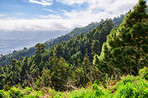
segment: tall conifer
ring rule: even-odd
[[[101,68],[101,70],[109,73],[110,74],[124,73],[125,74],[137,74],[138,70],[144,66],[147,66],[148,64],[148,22],[148,15],[146,12],[146,1],[144,0],[139,0],[138,4],[134,7],[133,11],[130,10],[126,16],[125,17],[122,24],[121,24],[117,30],[112,30],[110,34],[108,35],[106,43],[104,43],[100,57],[99,56],[98,68]]]

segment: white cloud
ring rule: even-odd
[[[65,21],[61,19],[51,19],[53,20],[45,19],[29,19],[31,20],[27,19],[2,19],[4,20],[0,20],[0,30],[7,31],[16,31],[14,30],[21,31],[47,31],[62,30],[66,30],[68,29],[68,25],[67,24],[69,23],[65,23]]]
[[[56,13],[54,11],[46,8],[42,9],[52,13]]]
[[[30,4],[31,3],[39,4],[45,6],[49,6],[53,4],[53,2],[52,4],[53,0],[29,0]]]
[[[93,10],[96,9],[101,9],[105,11],[103,12],[109,13],[113,13],[111,14],[117,15],[126,13],[129,9],[132,9],[134,5],[139,1],[137,0],[121,0],[123,1],[119,0],[90,0],[93,1],[89,3],[90,7],[89,5],[89,9]]]
[[[71,23],[74,23],[76,25],[84,26],[92,22],[100,21],[101,19],[112,18],[120,15],[123,14],[127,13],[130,9],[132,9],[134,5],[139,1],[137,0],[121,0],[123,1],[119,0],[57,0],[59,1],[63,1],[63,3],[67,3],[67,5],[68,5],[72,4],[72,3],[68,3],[73,1],[73,2],[73,5],[75,1],[75,3],[79,3],[76,1],[82,2],[86,2],[88,3],[88,7],[82,10],[72,10],[71,12],[63,11],[65,16],[70,20],[74,22]]]
[[[40,19],[1,19],[0,22],[0,30],[10,31],[17,30],[25,31],[30,30],[50,31],[59,30],[70,30],[76,27],[85,26],[90,23],[93,22],[99,21],[102,19],[111,18],[124,14],[130,10],[128,9],[132,9],[134,5],[139,1],[137,0],[56,0],[59,2],[63,2],[65,5],[67,2],[67,5],[78,4],[82,4],[85,2],[89,3],[88,4],[88,7],[82,10],[76,10],[76,9],[69,12],[63,9],[61,9],[63,14],[63,16],[56,15],[56,13],[45,16],[44,15],[40,15],[36,16]],[[40,2],[36,0],[31,0],[29,1],[36,2],[34,1]],[[53,12],[52,10],[48,10],[47,8],[48,11]],[[46,0],[41,0],[41,2],[45,1]],[[48,0],[51,1],[53,0]],[[44,5],[46,5],[45,3]]]
[[[86,2],[90,0],[57,0],[57,2],[61,2],[61,3],[69,5],[76,4],[84,4],[82,3]]]
[[[37,15],[37,17],[44,19],[51,19],[49,20],[54,19],[60,19],[64,18],[58,15],[51,14],[47,15],[46,16],[44,15]]]

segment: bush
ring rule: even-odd
[[[26,95],[29,95],[33,90],[33,89],[29,87],[25,87],[25,89],[23,89],[23,93]]]
[[[35,91],[31,92],[29,95],[25,95],[24,98],[39,98],[39,97],[44,95],[39,91]]]
[[[148,72],[148,68],[145,67],[139,71],[139,76],[135,77],[136,76],[129,75],[121,77],[121,80],[117,83],[114,86],[115,87],[113,93],[107,89],[105,89],[100,81],[95,81],[93,85],[87,87],[89,88],[82,88],[78,90],[74,90],[69,92],[68,91],[64,92],[60,92],[56,91],[53,89],[46,87],[43,88],[39,90],[41,91],[34,91],[32,88],[28,87],[24,88],[26,89],[21,89],[16,87],[12,87],[9,91],[0,90],[0,98],[36,98],[43,97],[60,98],[148,98],[148,83],[147,78]],[[108,80],[107,81],[109,82],[113,80],[106,76]],[[108,85],[107,88],[109,88]],[[112,86],[114,85],[110,85]]]
[[[110,91],[103,89],[105,88],[100,88],[97,84],[93,84],[93,88],[88,88],[84,89],[86,88],[82,88],[79,90],[75,90],[71,92],[70,92],[68,97],[71,98],[112,98],[112,95]]]
[[[86,89],[82,88],[79,90],[75,90],[70,93],[69,97],[72,98],[91,98],[89,97],[93,98],[94,96],[93,97],[94,91],[91,89]]]
[[[145,80],[140,78],[140,77],[129,76],[129,75],[125,77],[122,77],[120,82],[118,83],[117,84],[117,89],[116,93],[114,97],[117,98],[147,98],[148,96],[148,90],[147,92],[148,85],[148,81]]]
[[[57,93],[55,90],[50,88],[48,92],[51,97],[54,97]]]
[[[93,84],[93,89],[95,90],[94,95],[94,97],[105,98],[112,98],[112,94],[109,90],[102,88],[96,84]]]
[[[4,94],[3,90],[0,90],[0,98],[4,98]]]
[[[14,98],[19,97],[19,98],[23,97],[24,94],[22,92],[20,88],[13,87],[8,91],[10,95],[10,97]]]
[[[140,77],[145,79],[148,80],[148,67],[144,67],[144,68],[139,70],[139,73]]]

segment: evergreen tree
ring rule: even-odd
[[[94,56],[95,54],[99,55],[101,49],[100,48],[100,42],[98,40],[94,40],[91,47],[92,53]]]
[[[37,48],[36,53],[44,53],[46,45],[45,44],[41,44],[39,43],[37,44],[36,45]]]
[[[22,69],[21,72],[21,77],[23,80],[27,78],[27,74],[29,70],[29,64],[28,66],[29,61],[28,63],[28,57],[25,57],[24,62],[21,69]]]
[[[130,10],[129,12],[125,17],[122,24],[120,26],[117,30],[112,30],[110,34],[107,36],[107,40],[105,44],[103,45],[101,54],[99,58],[99,62],[97,64],[99,69],[110,74],[118,74],[122,73],[126,74],[130,73],[131,74],[137,74],[139,69],[143,67],[148,65],[148,56],[147,52],[148,48],[148,28],[147,30],[148,24],[148,14],[147,14],[145,9],[146,7],[146,1],[144,0],[139,0],[138,4],[135,6],[133,11],[131,12]],[[95,64],[97,63],[95,62],[94,62]]]

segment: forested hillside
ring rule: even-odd
[[[89,59],[92,63],[93,57],[94,54],[98,54],[99,55],[101,51],[102,44],[106,41],[106,38],[109,33],[113,28],[113,25],[112,20],[106,20],[95,28],[90,31],[84,35],[82,34],[79,35],[66,42],[63,42],[58,44],[54,46],[50,49],[50,53],[49,55],[51,56],[56,55],[58,58],[63,57],[64,59],[72,64],[77,64],[78,61],[83,61],[83,59],[86,53],[89,57]]]
[[[103,18],[99,23],[95,22],[97,23],[92,23],[88,25],[85,27],[80,28],[76,28],[69,33],[60,37],[53,39],[50,40],[44,43],[46,44],[46,49],[50,49],[53,45],[57,45],[56,44],[61,42],[63,41],[67,41],[76,36],[77,35],[81,34],[80,33],[84,34],[91,30],[104,21]],[[32,47],[31,47],[27,49],[25,46],[24,49],[17,51],[13,50],[15,51],[12,53],[10,53],[6,55],[1,55],[0,58],[0,66],[4,66],[5,64],[8,65],[12,63],[10,62],[14,59],[18,59],[17,60],[21,57],[23,56],[23,57],[27,56],[29,57],[33,55],[35,55],[36,48],[34,47],[36,46]],[[114,24],[114,28],[117,28],[120,24],[121,23],[122,23],[124,16],[125,15],[121,15],[117,17],[116,17],[112,20]]]
[[[69,33],[60,37],[54,39],[48,40],[50,41],[45,42],[46,46],[46,49],[49,49],[54,45],[63,41],[67,41],[72,38],[81,33],[85,34],[86,33],[96,27],[99,23],[92,23],[88,25],[88,26],[80,28],[76,28]],[[10,62],[14,59],[18,59],[17,60],[21,57],[23,56],[23,57],[27,56],[29,57],[33,55],[35,55],[36,47],[34,46],[35,47],[31,47],[27,49],[25,46],[24,49],[17,51],[14,50],[14,52],[6,55],[1,55],[0,58],[0,66],[4,66],[5,64],[8,65],[12,63]],[[102,20],[100,23],[103,22]]]
[[[113,27],[113,25],[112,20],[106,20],[91,31],[83,35],[83,34],[78,35],[67,42],[63,42],[56,45],[51,48],[51,50],[46,50],[45,48],[46,44],[36,44],[37,49],[35,55],[30,57],[31,58],[26,57],[22,57],[18,60],[14,59],[12,60],[11,65],[5,65],[3,68],[1,65],[1,81],[1,85],[5,85],[5,83],[9,83],[12,85],[11,86],[19,83],[20,84],[26,86],[28,85],[28,83],[37,81],[36,78],[39,78],[38,82],[40,80],[40,76],[44,75],[44,73],[50,74],[53,75],[45,78],[51,78],[47,84],[45,85],[50,85],[56,89],[59,90],[65,90],[67,87],[64,86],[68,83],[69,78],[67,77],[71,77],[78,78],[78,76],[80,80],[76,81],[75,85],[80,86],[80,84],[83,85],[85,84],[90,80],[88,79],[81,80],[81,78],[84,75],[86,79],[86,75],[90,73],[86,73],[85,71],[81,77],[81,72],[82,71],[74,73],[73,74],[72,70],[79,70],[77,69],[82,68],[82,70],[86,70],[85,67],[87,66],[92,68],[91,63],[94,54],[98,54],[100,53],[102,44],[106,41],[106,37],[109,33]],[[79,75],[70,76],[74,74],[80,74],[80,75]],[[62,84],[64,85],[62,87],[61,83]],[[76,67],[76,66],[80,66],[79,67]],[[75,65],[70,65],[73,64]],[[90,70],[92,69],[87,69]],[[62,89],[60,88],[63,87]]]
[[[48,40],[50,41],[45,42],[46,46],[46,49],[50,49],[53,45],[57,45],[56,44],[61,42],[63,41],[67,41],[76,36],[77,35],[81,34],[80,33],[84,34],[91,30],[104,21],[105,20],[101,20],[99,23],[95,22],[97,23],[92,23],[85,27],[80,28],[76,28],[69,33],[60,37],[54,39]],[[33,55],[35,55],[35,51],[36,49],[35,47],[31,47],[27,49],[25,46],[24,49],[17,51],[13,50],[15,51],[12,53],[10,53],[6,55],[1,55],[0,58],[0,66],[4,66],[5,64],[8,65],[12,63],[10,62],[14,59],[18,59],[23,56],[23,57],[27,56],[29,57]],[[112,20],[114,25],[114,28],[117,28],[122,22],[125,15],[121,15],[117,17],[116,17]],[[148,13],[148,8],[146,10]]]
[[[14,59],[12,60],[10,65],[0,66],[0,90],[0,97],[22,97],[26,98],[31,97],[46,97],[69,98],[86,98],[90,97],[95,98],[147,98],[148,96],[148,45],[148,15],[146,12],[146,0],[139,0],[138,4],[135,6],[133,11],[130,10],[124,17],[123,21],[117,29],[113,28],[113,24],[112,19],[106,20],[88,32],[84,34],[80,34],[67,41],[59,43],[55,45],[49,50],[45,48],[47,44],[41,44],[39,43],[35,45],[36,47],[35,55],[28,57],[22,57],[18,60]]]

